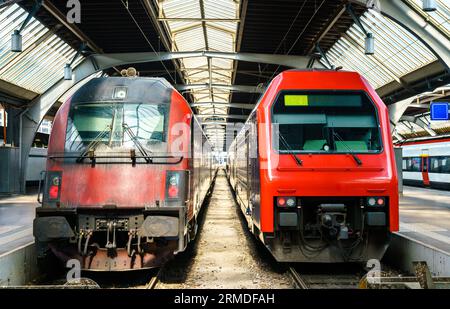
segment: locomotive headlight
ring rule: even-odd
[[[385,197],[368,197],[367,200],[367,205],[370,207],[380,207],[385,206]]]
[[[179,188],[178,183],[179,183],[177,174],[173,174],[175,175],[170,176],[168,182],[169,183],[168,194],[170,198],[178,198],[179,192]]]
[[[179,206],[183,205],[184,206],[188,199],[189,193],[189,172],[185,170],[178,171],[168,170],[166,172],[165,188],[166,192],[166,201],[167,205],[174,206]]]
[[[174,176],[171,176],[169,180],[169,184],[172,186],[176,186],[178,184],[178,180],[176,175],[172,175]]]
[[[284,207],[286,204],[286,199],[283,197],[278,197],[277,200],[277,205],[280,207]]]
[[[61,190],[62,176],[62,172],[58,171],[50,171],[47,173],[46,188],[44,192],[44,201],[55,202],[59,202]]]
[[[53,185],[55,186],[59,186],[60,182],[60,178],[57,176],[55,177],[53,177],[52,182]]]
[[[113,98],[116,99],[122,100],[126,98],[127,96],[127,88],[125,87],[116,87],[114,90]]]
[[[287,197],[286,204],[289,207],[294,207],[296,204],[295,198],[291,197],[289,197],[288,199]]]
[[[381,197],[377,199],[377,205],[380,206],[384,206],[385,204],[385,199]]]
[[[277,197],[276,199],[276,203],[278,207],[295,207],[297,203],[296,202],[296,197]]]

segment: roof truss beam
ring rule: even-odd
[[[264,89],[260,87],[249,86],[245,85],[238,85],[216,84],[210,84],[204,83],[206,84],[195,84],[179,85],[175,85],[175,88],[179,91],[202,89],[217,88],[229,90],[237,92],[258,93],[263,93]]]
[[[240,21],[240,19],[236,19],[218,18],[204,18],[206,17],[198,18],[187,18],[183,17],[179,18],[171,17],[158,17],[158,20],[161,21],[175,21],[180,22],[178,21],[187,22],[231,22],[235,23]]]
[[[254,104],[233,103],[227,103],[209,102],[199,102],[189,105],[192,107],[204,107],[202,106],[208,107],[213,105],[217,107],[223,107],[238,108],[250,110],[253,110],[255,106]]]
[[[400,121],[406,121],[414,123],[422,128],[429,134],[432,136],[437,136],[437,134],[434,130],[429,127],[429,125],[420,118],[412,116],[405,116],[405,115],[401,117]]]
[[[151,52],[129,53],[95,54],[88,57],[95,61],[100,67],[107,68],[127,64],[145,63],[149,62],[164,61],[176,59],[203,57],[226,59],[249,62],[263,63],[280,65],[302,69],[308,68],[311,56],[300,56],[292,55],[270,54],[248,53],[214,52],[216,51],[185,51],[183,52],[161,52],[157,53]],[[323,68],[325,67],[317,61],[313,64],[315,68]]]
[[[240,115],[222,114],[197,114],[196,116],[200,118],[217,118],[232,119],[236,119],[245,120],[249,117],[246,115]]]
[[[97,53],[102,53],[102,49],[98,46],[87,36],[73,23],[69,23],[67,20],[66,16],[59,11],[50,1],[43,1],[43,7],[52,15],[62,24],[74,34],[82,42],[86,42],[87,46],[93,51]]]

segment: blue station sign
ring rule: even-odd
[[[445,102],[432,102],[430,105],[430,116],[431,120],[449,120],[449,103]]]

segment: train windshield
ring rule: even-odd
[[[316,91],[312,92],[294,91],[285,91],[280,93],[272,109],[273,137],[273,147],[281,153],[293,152],[298,153],[304,152],[331,153],[373,153],[380,152],[382,148],[377,112],[374,105],[365,92],[331,91]]]
[[[167,149],[166,137],[166,129],[169,107],[167,104],[117,103],[94,103],[90,104],[79,104],[72,107],[69,113],[66,136],[65,148],[65,152],[77,153],[96,148],[95,152],[108,152],[115,151],[119,152],[124,150],[137,149],[147,151],[150,153],[163,152]]]

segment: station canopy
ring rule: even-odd
[[[396,125],[393,136],[399,140],[413,137],[449,134],[450,122],[431,123],[429,119],[429,103],[435,100],[449,100],[450,73],[433,51],[416,36],[396,22],[374,9],[368,9],[364,1],[290,0],[130,0],[107,1],[99,0],[81,1],[81,24],[70,24],[64,21],[67,9],[65,0],[46,1],[23,30],[23,52],[15,53],[10,51],[12,33],[19,28],[35,4],[34,0],[18,1],[6,1],[0,8],[0,101],[23,102],[24,107],[32,99],[48,90],[63,77],[64,64],[71,62],[83,41],[88,46],[75,61],[73,67],[94,53],[152,52],[156,54],[168,52],[206,51],[228,53],[255,53],[271,55],[318,56],[317,44],[327,57],[320,60],[323,64],[361,73],[377,91],[387,105],[410,99],[410,104]],[[174,85],[183,86],[181,91],[203,123],[205,131],[218,150],[224,149],[226,134],[225,125],[235,122],[243,122],[260,96],[260,91],[246,90],[255,87],[263,89],[277,73],[290,68],[284,65],[251,62],[215,57],[200,56],[196,57],[119,66],[106,70],[103,74],[118,75],[121,69],[134,65],[141,76],[156,76],[165,78]],[[422,0],[402,0],[410,11],[420,15],[432,27],[448,38],[450,34],[450,3],[446,0],[437,0],[437,10],[430,12],[422,11]],[[364,48],[365,33],[348,12],[348,3],[366,31],[372,33],[375,40],[375,54],[366,56]],[[49,119],[56,112],[58,105],[49,111]]]
[[[11,42],[11,35],[13,31],[20,28],[22,23],[26,18],[29,13],[15,3],[11,5],[0,8],[0,53],[0,79],[5,82],[13,84],[21,87],[36,94],[40,94],[44,92],[63,77],[63,68],[65,64],[70,62],[76,53],[76,51],[59,37],[54,31],[58,29],[50,29],[36,19],[32,17],[28,24],[21,33],[23,37],[23,52],[19,53],[10,52]],[[81,56],[73,65],[77,64],[82,60]]]

